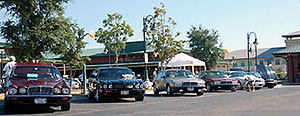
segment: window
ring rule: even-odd
[[[245,61],[241,61],[241,67],[245,67]]]
[[[238,67],[238,62],[236,61],[233,66],[234,67]]]
[[[264,61],[263,60],[259,60],[259,64],[262,65],[264,65]]]
[[[276,65],[280,65],[280,59],[276,59],[275,62]]]
[[[252,68],[253,64],[253,61],[249,61],[249,64]]]

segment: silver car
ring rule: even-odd
[[[197,93],[199,96],[204,94],[203,88],[204,90],[205,86],[205,81],[204,81],[201,79],[196,78],[189,70],[175,69],[171,69],[167,70],[164,70],[159,73],[154,79],[153,88],[153,90],[155,94],[159,94],[160,91],[166,91],[167,93],[167,95],[172,95],[175,93]]]

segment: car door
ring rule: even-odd
[[[159,91],[160,90],[165,90],[165,86],[164,88],[165,84],[164,86],[165,77],[164,79],[165,75],[165,72],[167,71],[162,71],[159,75],[160,78],[157,80],[159,88],[158,86]]]

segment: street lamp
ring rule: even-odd
[[[148,77],[147,63],[148,63],[146,60],[147,57],[148,59],[148,55],[146,51],[146,45],[147,47],[146,39],[145,35],[147,30],[147,23],[151,23],[152,22],[148,22],[148,19],[152,21],[153,24],[150,30],[153,32],[155,31],[155,20],[153,16],[151,15],[149,15],[144,18],[143,19],[143,32],[144,46],[144,55],[145,59],[144,57],[145,63],[144,61],[145,65],[144,80],[150,79]]]
[[[250,44],[250,35],[253,34],[254,34],[255,38],[255,41],[252,43],[255,45],[256,59],[255,57],[256,62],[255,60],[256,63],[255,63],[257,66],[257,44],[258,46],[257,40],[257,36],[255,32],[249,32],[251,33],[247,33],[247,48],[248,62],[248,72],[250,72],[250,64],[249,66],[250,62],[249,53],[251,51]]]

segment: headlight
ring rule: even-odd
[[[182,86],[182,82],[175,82],[175,86]]]
[[[25,94],[26,93],[26,89],[22,87],[23,88],[19,88],[19,91],[21,94]]]
[[[62,90],[63,94],[69,94],[70,93],[70,89],[68,88],[63,88]]]
[[[54,89],[54,93],[57,94],[61,93],[61,92],[60,88],[56,87]]]
[[[110,84],[108,87],[110,89],[114,88],[112,87],[114,86]]]
[[[232,84],[237,84],[238,81],[232,81]]]
[[[221,81],[215,81],[214,84],[217,85],[221,83]]]
[[[135,88],[139,89],[137,88],[140,88],[140,84],[137,84],[136,83]]]
[[[102,88],[107,89],[108,86],[106,84],[102,86],[104,87]]]
[[[13,95],[17,93],[17,89],[13,87],[8,89],[9,94]]]

